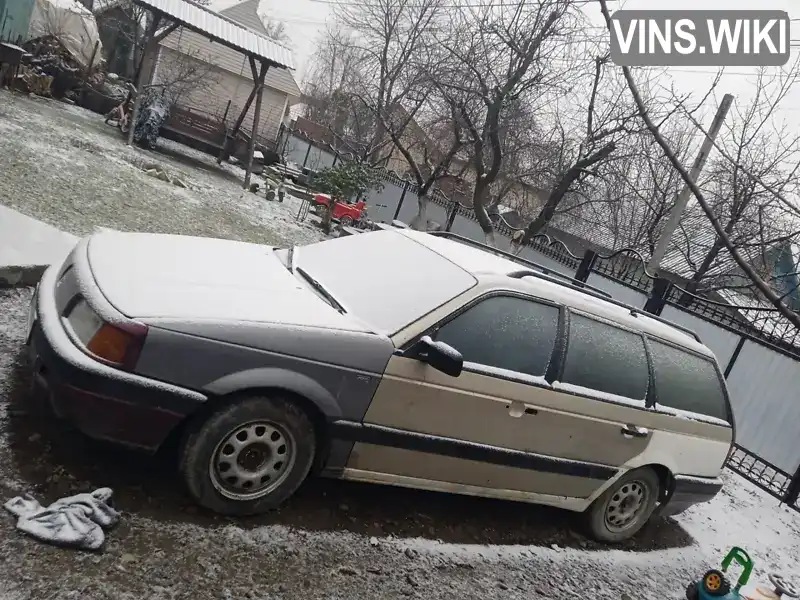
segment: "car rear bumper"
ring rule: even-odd
[[[668,516],[681,513],[694,505],[712,500],[724,486],[721,478],[710,478],[683,476],[679,475],[674,477],[674,488],[669,500],[659,509],[659,515]]]
[[[77,348],[66,334],[56,307],[54,292],[58,269],[52,266],[44,274],[35,297],[36,315],[28,342],[28,348],[34,373],[35,386],[45,389],[55,414],[69,421],[88,436],[152,452],[156,451],[178,424],[205,402],[205,395],[119,370],[97,362]]]

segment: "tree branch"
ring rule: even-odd
[[[743,259],[720,224],[702,192],[678,159],[668,143],[654,124],[642,99],[635,81],[628,67],[623,66],[622,71],[642,119],[670,162],[680,175],[686,185],[690,188],[698,203],[710,221],[718,237],[729,252],[738,266],[753,282],[758,290],[778,311],[785,318],[800,330],[800,315],[793,312],[782,303],[778,295],[760,278],[751,265]],[[609,31],[611,27],[611,20],[607,5],[607,0],[599,0],[602,13]]]

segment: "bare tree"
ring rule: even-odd
[[[796,195],[800,186],[800,136],[787,134],[784,124],[776,122],[775,111],[799,79],[796,71],[770,76],[762,69],[755,84],[753,100],[744,106],[735,105],[725,124],[718,143],[725,155],[714,160],[701,187],[730,240],[766,281],[771,281],[775,248],[800,240],[800,223],[797,206],[782,200],[788,195]],[[752,283],[739,273],[731,272],[731,261],[720,236],[712,235],[701,211],[696,207],[691,207],[684,221],[693,222],[695,230],[706,230],[705,243],[695,243],[685,250],[687,261],[694,269],[686,288],[691,292],[738,287],[752,288]]]
[[[649,132],[641,132],[620,138],[615,158],[606,163],[602,176],[593,178],[590,187],[585,190],[580,186],[571,193],[578,196],[578,202],[567,202],[564,208],[560,206],[552,224],[609,249],[631,248],[647,255],[652,253],[668,215],[683,184],[678,173],[665,161],[661,152]],[[696,145],[693,128],[683,121],[672,119],[664,125],[665,135],[682,161],[686,160]]]
[[[585,116],[583,135],[577,140],[565,140],[562,147],[563,167],[556,176],[548,197],[538,215],[527,226],[517,252],[551,222],[561,204],[567,200],[570,193],[592,178],[600,178],[602,166],[606,165],[617,150],[621,138],[634,132],[636,112],[625,99],[619,86],[608,85],[604,90],[604,84],[611,76],[603,77],[609,58],[607,54],[594,59],[594,68]],[[583,192],[583,198],[576,198],[570,209],[588,202],[609,200],[601,195]]]
[[[408,170],[416,184],[416,193],[418,200],[418,212],[409,225],[416,229],[426,230],[428,225],[427,212],[430,189],[447,173],[455,157],[464,145],[462,125],[459,116],[451,106],[449,115],[445,111],[448,104],[435,102],[428,96],[419,98],[410,111],[397,106],[388,117],[380,115],[381,129],[386,132],[393,145],[408,164]],[[427,103],[431,118],[423,122],[425,127],[414,121],[414,117],[419,115],[423,103]],[[425,131],[437,132],[439,135],[429,135]]]
[[[202,97],[208,94],[219,81],[219,77],[213,64],[207,61],[204,53],[198,49],[183,51],[179,50],[163,50],[153,82],[145,87],[157,90],[173,106],[180,103],[186,97],[192,95]]]
[[[291,47],[291,39],[287,30],[286,23],[271,16],[268,12],[258,10],[257,14],[260,19],[268,37],[273,40],[287,47]]]
[[[364,159],[374,165],[384,164],[394,150],[393,143],[402,136],[403,129],[409,124],[430,93],[431,69],[435,69],[432,59],[433,32],[440,14],[442,0],[376,0],[361,4],[340,4],[336,12],[337,21],[354,33],[349,39],[350,51],[360,57],[357,73],[358,87],[352,91],[373,116],[374,129],[364,151]],[[398,114],[403,106],[408,106],[406,114],[398,119]],[[390,124],[393,132],[386,129]]]
[[[336,144],[346,152],[358,157],[368,156],[376,120],[372,112],[362,101],[356,91],[363,89],[361,67],[366,58],[359,46],[353,39],[353,33],[344,31],[339,25],[333,25],[321,35],[311,59],[309,71],[304,84],[304,116],[311,121],[325,126],[335,138]]]
[[[448,91],[449,101],[460,114],[469,135],[471,163],[474,186],[472,202],[476,217],[489,243],[494,244],[494,228],[487,211],[491,186],[499,177],[503,161],[503,121],[513,114],[513,104],[519,102],[529,104],[537,110],[546,91],[563,81],[563,70],[553,60],[563,48],[568,29],[577,23],[577,11],[573,11],[573,0],[538,0],[537,2],[470,5],[456,8],[451,12],[447,28],[439,37],[440,45],[446,55],[450,69],[441,86]]]
[[[686,185],[690,188],[700,208],[710,222],[715,234],[741,271],[752,282],[753,286],[760,295],[773,305],[779,314],[785,318],[796,328],[800,328],[800,316],[782,302],[782,298],[764,281],[755,268],[751,266],[730,238],[729,233],[716,216],[705,194],[691,177],[672,149],[668,141],[662,136],[658,126],[651,117],[629,67],[622,66],[622,71],[640,115],[650,133],[661,148],[665,156],[680,175]],[[601,10],[607,26],[610,30],[611,20],[606,0],[599,0]]]

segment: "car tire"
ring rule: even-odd
[[[658,475],[650,468],[645,467],[631,470],[616,481],[592,504],[586,514],[589,532],[594,539],[607,543],[618,543],[630,538],[640,531],[650,518],[656,506],[660,491],[660,483]]]
[[[246,397],[226,405],[190,426],[182,442],[180,452],[180,471],[189,492],[198,504],[215,512],[231,516],[247,516],[262,513],[278,507],[294,493],[307,477],[315,458],[316,438],[313,425],[307,414],[291,400],[279,395]]]

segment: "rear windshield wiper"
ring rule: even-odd
[[[333,295],[317,280],[301,267],[297,267],[296,270],[311,286],[316,291],[331,304],[330,305],[343,315],[347,312],[341,303],[337,301]]]

